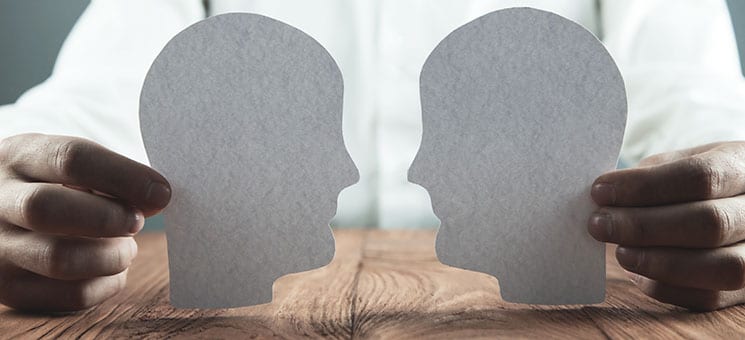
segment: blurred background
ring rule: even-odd
[[[51,73],[58,52],[64,40],[78,18],[91,0],[0,0],[0,105],[14,103],[23,92],[46,79]],[[745,56],[745,0],[728,0],[741,56]],[[147,219],[146,227],[151,230],[163,228],[162,215]],[[745,62],[743,62],[743,70],[745,70]],[[745,57],[740,58],[745,61]]]
[[[728,0],[728,3],[734,26],[737,37],[739,50],[740,52],[743,74],[745,74],[745,1],[741,0]]]
[[[88,4],[89,0],[0,0],[0,105],[14,102],[24,91],[46,79],[51,71],[59,49],[76,20]],[[745,0],[728,0],[738,41],[741,56],[745,56]]]

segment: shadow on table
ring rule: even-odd
[[[647,324],[669,321],[685,322],[687,318],[694,318],[698,315],[679,309],[664,311],[651,311],[632,308],[587,306],[578,308],[547,309],[510,309],[506,308],[443,312],[420,312],[385,310],[378,312],[364,311],[344,319],[330,319],[316,318],[304,319],[285,312],[281,315],[267,316],[213,315],[221,311],[207,311],[189,312],[182,317],[174,315],[166,317],[143,317],[119,321],[109,326],[134,336],[145,334],[163,336],[190,334],[202,337],[249,336],[274,336],[291,337],[295,336],[388,337],[405,336],[424,337],[442,335],[472,334],[495,335],[523,335],[594,334],[602,333],[601,325],[620,327],[626,325],[642,330]]]
[[[648,324],[675,320],[684,321],[688,316],[695,315],[680,309],[665,311],[649,311],[631,308],[588,306],[590,307],[533,309],[526,307],[522,309],[497,309],[432,313],[412,313],[384,311],[380,313],[366,315],[364,319],[358,322],[354,333],[362,337],[389,336],[394,337],[401,336],[426,338],[441,335],[451,335],[448,337],[463,337],[474,334],[493,336],[509,336],[528,335],[532,337],[543,336],[554,338],[559,335],[591,335],[604,333],[599,329],[612,325],[620,326],[627,325],[641,329]]]
[[[113,331],[137,338],[147,335],[161,337],[167,337],[183,335],[196,335],[209,338],[244,338],[250,335],[263,336],[275,336],[279,334],[271,327],[272,321],[254,316],[186,316],[182,317],[170,316],[148,319],[140,319],[120,320],[111,325]]]

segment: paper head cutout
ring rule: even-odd
[[[174,197],[165,212],[169,258],[171,303],[178,307],[222,308],[271,302],[273,281],[283,275],[322,267],[332,259],[335,245],[329,222],[336,210],[336,200],[341,189],[354,183],[358,178],[357,171],[344,146],[342,134],[342,76],[335,62],[325,49],[308,35],[284,23],[255,14],[225,14],[206,19],[186,29],[171,40],[153,63],[142,89],[140,115],[143,138],[151,164],[171,182]]]
[[[491,274],[499,279],[502,298],[507,301],[537,304],[565,304],[598,303],[604,300],[605,268],[604,245],[593,240],[586,230],[587,219],[595,208],[589,193],[592,181],[603,172],[614,169],[622,141],[626,118],[626,98],[623,80],[611,56],[591,33],[579,25],[555,14],[528,8],[515,8],[492,12],[455,30],[440,43],[425,62],[420,79],[423,126],[422,144],[409,172],[410,180],[425,187],[430,194],[434,211],[441,221],[436,243],[437,256],[444,264]]]

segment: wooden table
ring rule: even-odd
[[[176,310],[168,304],[168,277],[165,239],[162,233],[146,233],[139,236],[140,254],[130,270],[128,288],[96,308],[70,315],[55,316],[23,314],[0,306],[0,337],[78,337],[125,338],[187,336],[210,338],[238,338],[261,337],[412,338],[528,337],[619,338],[679,337],[694,338],[742,338],[745,333],[745,307],[737,307],[709,313],[693,313],[652,300],[633,287],[612,257],[612,249],[608,250],[607,301],[601,305],[562,307],[534,306],[511,304],[500,301],[497,280],[487,275],[446,267],[437,261],[433,250],[434,231],[416,231],[335,230],[338,254],[329,266],[313,271],[285,276],[274,283],[274,303],[252,307],[226,310]]]

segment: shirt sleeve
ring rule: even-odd
[[[725,0],[606,0],[601,2],[602,35],[608,49],[615,59],[626,82],[629,114],[626,134],[622,151],[622,160],[629,165],[648,155],[717,141],[745,139],[745,81],[742,77],[736,43]]]
[[[15,104],[0,107],[0,138],[22,133],[33,132],[79,136],[96,141],[113,150],[143,163],[147,161],[139,130],[138,107],[140,89],[150,65],[159,52],[171,37],[190,24],[205,17],[204,10],[199,0],[93,0],[78,21],[63,45],[50,78],[23,94]]]

